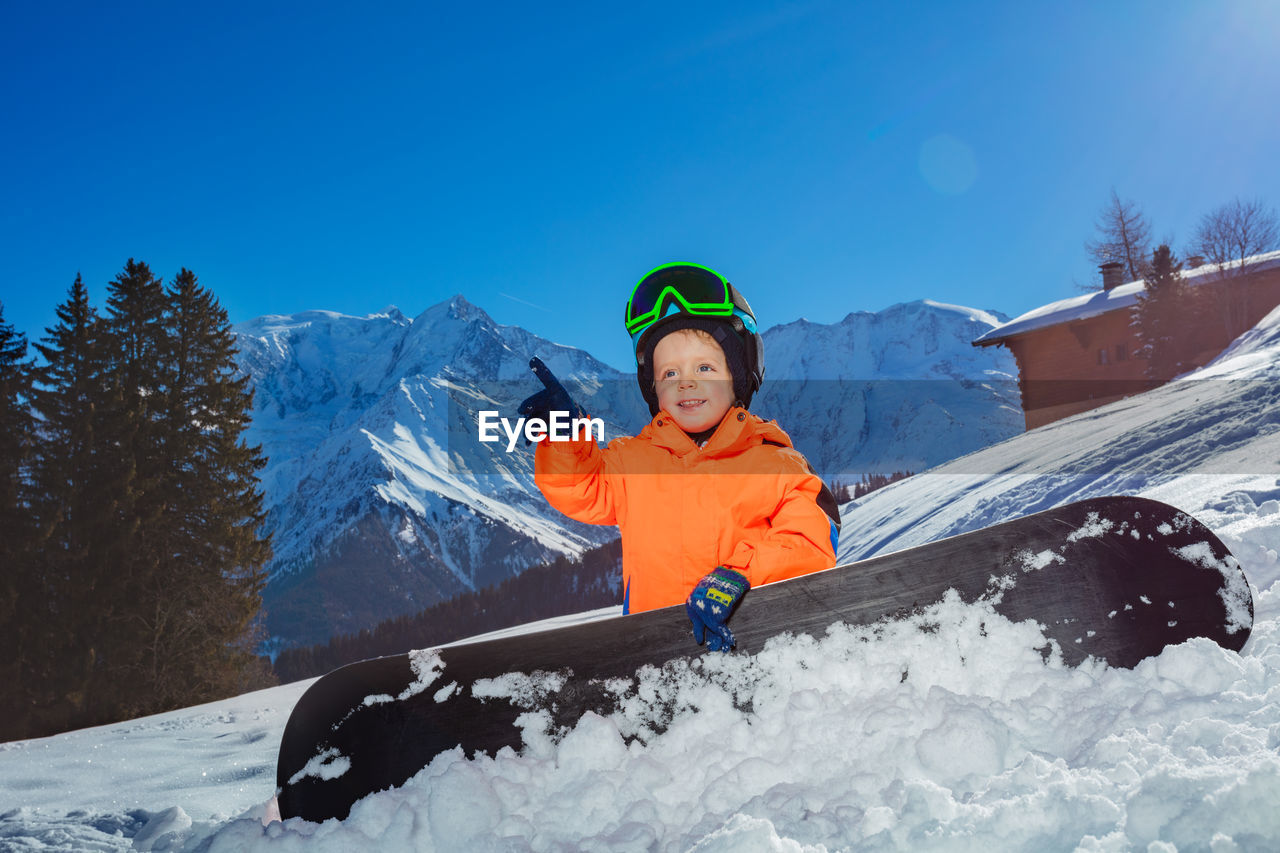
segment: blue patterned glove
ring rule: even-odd
[[[720,566],[705,576],[695,587],[686,602],[686,611],[693,625],[694,638],[700,646],[705,637],[709,651],[728,651],[735,646],[734,636],[726,624],[741,599],[751,587],[748,579],[739,572]]]

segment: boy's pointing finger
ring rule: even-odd
[[[536,355],[530,359],[529,366],[546,388],[551,389],[558,387],[559,385],[558,381],[546,365]]]

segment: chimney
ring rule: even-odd
[[[1187,260],[1187,267],[1190,269],[1195,269],[1204,264],[1204,255],[1192,255]]]
[[[1099,268],[1102,274],[1104,291],[1109,291],[1123,283],[1123,264],[1114,261],[1106,263],[1100,265]]]

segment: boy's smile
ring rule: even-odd
[[[685,432],[696,433],[715,428],[734,403],[732,376],[721,348],[710,335],[686,329],[670,333],[661,339],[653,350],[655,386],[660,408],[672,417]]]

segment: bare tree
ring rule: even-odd
[[[1144,215],[1134,202],[1120,198],[1113,187],[1110,200],[1100,213],[1095,225],[1099,236],[1097,240],[1089,240],[1084,243],[1086,252],[1096,265],[1114,262],[1121,263],[1127,281],[1135,281],[1143,278],[1147,275],[1151,254],[1150,245],[1150,227]]]
[[[1221,297],[1217,300],[1220,315],[1228,333],[1233,338],[1243,332],[1250,316],[1250,290],[1246,280],[1251,258],[1280,246],[1280,225],[1274,208],[1268,208],[1258,199],[1246,201],[1238,198],[1202,216],[1193,239],[1193,251],[1217,267],[1217,274],[1222,281]]]
[[[1230,265],[1237,265],[1236,269],[1243,271],[1250,257],[1269,251],[1280,245],[1280,227],[1275,209],[1269,209],[1258,199],[1246,201],[1237,198],[1202,217],[1194,237],[1194,247],[1197,253],[1224,271]]]

